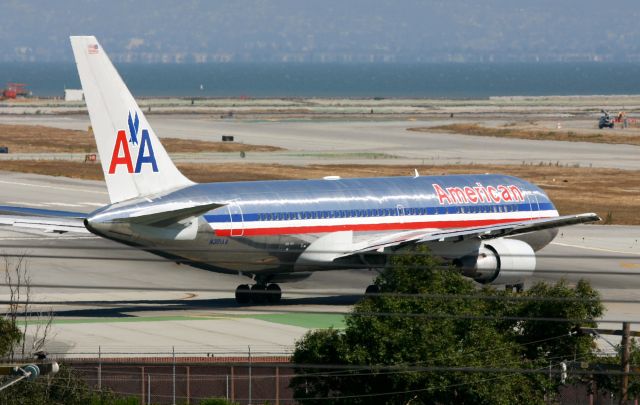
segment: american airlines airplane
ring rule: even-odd
[[[342,179],[334,176],[315,180],[267,181],[197,184],[186,178],[175,166],[103,49],[94,36],[73,36],[71,42],[98,150],[111,203],[85,216],[60,218],[17,207],[1,207],[11,214],[0,217],[1,224],[36,228],[56,232],[88,232],[177,261],[213,271],[246,275],[254,283],[238,285],[235,296],[238,303],[276,303],[282,298],[279,282],[298,280],[320,270],[384,267],[390,253],[425,244],[435,254],[461,267],[464,274],[478,282],[519,286],[534,273],[536,262],[535,252],[550,243],[556,235],[558,227],[600,220],[595,213],[560,216],[547,195],[538,187],[516,177],[492,174],[437,176],[422,176]]]

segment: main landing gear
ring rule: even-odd
[[[514,284],[509,284],[505,285],[505,290],[513,292],[515,290],[516,293],[522,293],[524,290],[524,283],[518,283]]]
[[[244,284],[238,286],[235,291],[235,299],[238,304],[247,304],[251,302],[255,304],[277,304],[281,299],[282,294],[279,285],[274,283],[268,284],[258,283],[251,286]]]

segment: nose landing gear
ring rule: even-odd
[[[236,288],[235,295],[236,302],[239,304],[247,304],[251,302],[255,304],[277,304],[281,299],[282,293],[278,284],[272,283],[267,285],[263,283],[258,283],[251,286],[244,284],[240,285]]]

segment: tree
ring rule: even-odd
[[[44,348],[52,323],[53,317],[51,313],[33,313],[31,309],[31,281],[26,260],[23,255],[14,259],[8,256],[3,256],[4,278],[9,298],[8,309],[4,318],[0,318],[0,358],[8,359],[10,364],[33,363],[33,354]],[[76,405],[98,403],[102,405],[124,403],[110,392],[94,393],[78,374],[68,367],[61,365],[58,373],[53,376],[41,376],[32,381],[23,381],[0,391],[0,405],[46,404],[61,405],[65,404]]]
[[[594,374],[595,386],[600,393],[612,393],[617,397],[620,391],[622,376],[620,375],[597,373],[599,371],[620,371],[621,360],[623,348],[620,344],[615,346],[616,355],[612,356],[598,358],[594,363],[590,365],[597,372]],[[628,394],[629,399],[635,399],[640,398],[640,376],[635,373],[629,375]],[[640,362],[640,343],[633,337],[630,344],[630,363],[632,365],[632,372]]]
[[[390,266],[375,280],[383,294],[362,299],[347,317],[345,331],[331,329],[310,332],[297,342],[293,360],[299,366],[291,383],[296,399],[304,403],[327,403],[320,398],[333,398],[333,403],[401,403],[424,404],[449,403],[498,404],[519,403],[543,403],[558,387],[557,378],[549,379],[546,373],[549,359],[559,357],[558,363],[570,353],[588,354],[594,338],[568,334],[576,324],[568,322],[545,322],[514,319],[544,317],[591,320],[603,311],[597,295],[585,282],[572,289],[564,281],[552,286],[537,284],[524,295],[484,288],[479,291],[474,283],[452,268],[445,267],[423,249],[394,257]],[[544,301],[537,298],[563,298],[555,301]],[[509,370],[524,370],[515,374]]]
[[[31,280],[25,255],[15,257],[3,255],[4,278],[9,297],[8,309],[5,320],[9,328],[19,332],[7,336],[7,342],[12,342],[0,354],[6,354],[10,359],[30,357],[34,353],[43,349],[52,325],[53,319],[53,311],[43,312],[32,312]]]

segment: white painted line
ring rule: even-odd
[[[606,252],[613,253],[624,254],[629,255],[640,256],[640,253],[622,251],[609,249],[600,248],[583,246],[579,245],[568,244],[557,242],[551,242],[552,245],[556,245],[560,246],[577,248],[582,249],[589,250]]]
[[[100,207],[107,205],[107,203],[103,203],[89,202],[79,202],[79,204],[84,205]]]
[[[109,194],[105,191],[100,191],[84,189],[55,186],[34,184],[26,183],[15,182],[0,180],[0,184],[8,184],[22,186],[39,188],[43,188],[68,191],[79,192],[99,194],[105,195]]]
[[[65,203],[57,202],[51,202],[49,203],[45,203],[46,205],[51,206],[55,206],[72,207],[82,207],[82,205],[78,204]]]
[[[46,207],[47,205],[42,203],[24,202],[9,201],[5,203],[8,204],[19,206],[23,206],[25,205],[39,207]]]

